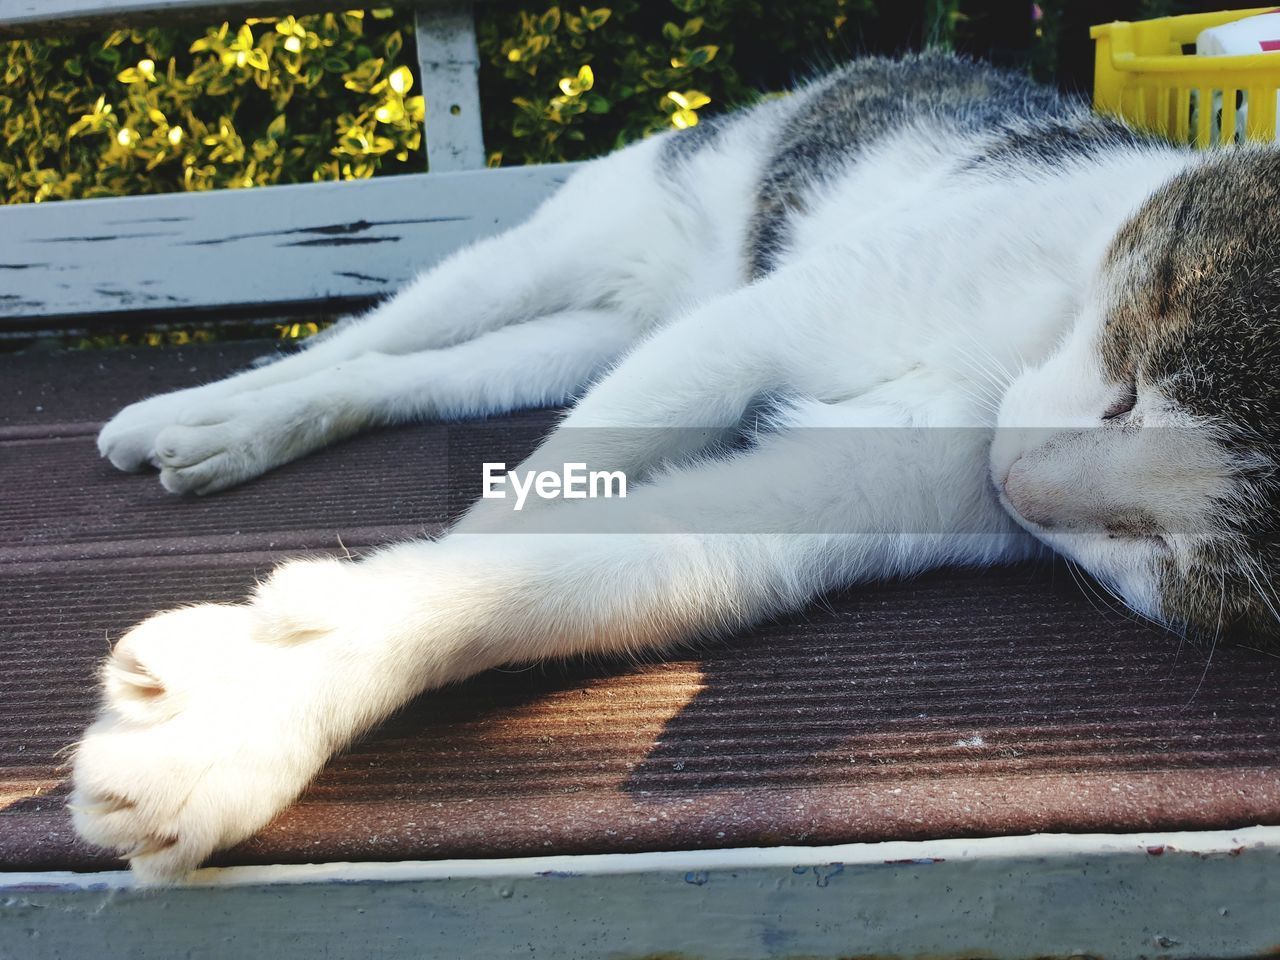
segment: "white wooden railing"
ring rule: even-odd
[[[345,304],[388,293],[457,247],[518,223],[569,174],[569,164],[486,170],[477,77],[479,65],[471,0],[399,0],[414,9],[421,88],[427,105],[426,173],[359,181],[34,204],[0,205],[0,325],[41,325],[149,312],[275,312],[287,308],[341,309]],[[292,13],[339,8],[333,0],[0,0],[0,40],[132,24]]]

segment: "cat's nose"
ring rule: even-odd
[[[1155,494],[1141,474],[1131,474],[1125,471],[1123,458],[1108,458],[1096,450],[1071,452],[1065,456],[1042,450],[1025,453],[1007,471],[1002,486],[1005,502],[1012,511],[1039,529],[1105,535],[1112,539],[1157,539],[1166,531],[1147,503]]]
[[[1045,483],[1040,471],[1033,470],[1026,457],[1021,457],[1010,467],[1003,482],[1003,490],[1006,501],[1019,515],[1029,522],[1045,529],[1051,529],[1056,525],[1055,506],[1061,508],[1061,497],[1055,493],[1052,486]]]

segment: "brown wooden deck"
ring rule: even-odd
[[[651,665],[563,664],[491,674],[423,699],[331,765],[298,804],[220,863],[480,857],[1012,834],[1236,827],[1280,822],[1280,659],[1240,648],[1201,651],[1133,621],[1083,593],[1063,567],[941,574],[855,591],[697,655]],[[264,350],[243,344],[214,348],[0,356],[0,870],[97,869],[116,864],[75,841],[61,803],[66,784],[56,751],[75,740],[95,706],[94,665],[121,630],[155,609],[187,601],[233,598],[290,552],[360,548],[438,526],[450,513],[444,433],[467,427],[413,426],[358,438],[234,491],[201,500],[169,497],[152,477],[120,475],[96,457],[96,426],[120,404],[157,390],[218,376]],[[512,457],[551,421],[548,413],[532,413],[502,421]]]

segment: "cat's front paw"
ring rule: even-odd
[[[166,427],[154,438],[154,461],[159,468],[161,485],[171,493],[202,495],[217,492],[245,482],[324,443],[326,420],[284,386],[216,400],[185,410],[174,424]]]
[[[253,606],[202,605],[156,615],[124,636],[103,668],[104,707],[76,750],[70,806],[77,831],[91,843],[121,852],[144,882],[176,881],[215,851],[249,837],[296,797],[325,761],[331,747],[306,699],[324,686],[323,660],[306,644],[279,644],[264,636]]]
[[[161,431],[178,421],[197,399],[193,394],[201,387],[155,396],[126,406],[104,425],[98,435],[97,444],[100,455],[107,459],[118,469],[129,472],[135,472],[149,465],[157,465],[156,440]]]

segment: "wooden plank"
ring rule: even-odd
[[[569,174],[573,166],[565,164],[452,173],[409,175],[370,180],[139,197],[0,206],[0,323],[146,311],[269,307],[287,304],[325,304],[386,294],[460,246],[522,222]]]
[[[479,64],[472,4],[469,0],[460,0],[447,4],[419,8],[416,13],[416,34],[420,73],[426,105],[426,147],[430,172],[443,172],[483,168],[486,160],[483,142],[478,78]]]
[[[176,22],[180,20],[202,19],[210,23],[241,17],[295,14],[346,9],[338,0],[0,0],[0,40],[52,34],[62,34],[75,30]],[[420,7],[449,3],[449,0],[379,0],[379,5],[388,6]]]
[[[27,873],[0,877],[0,957],[46,960],[70,957],[215,960],[224,957],[301,960],[334,955],[389,959],[424,957],[527,957],[533,960],[637,960],[676,956],[709,960],[766,960],[779,957],[842,957],[1169,958],[1274,956],[1280,937],[1280,829],[1256,826],[1230,832],[1026,837],[488,860],[327,864],[200,871],[187,886],[142,891],[124,874]]]

